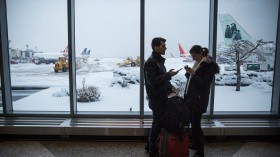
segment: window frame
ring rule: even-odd
[[[0,42],[0,60],[1,84],[3,108],[3,112],[0,116],[8,117],[9,116],[13,117],[22,116],[38,117],[42,116],[47,117],[85,117],[108,118],[151,118],[152,115],[144,111],[144,81],[143,70],[145,49],[144,51],[145,25],[145,0],[140,0],[140,56],[141,60],[140,67],[140,112],[100,112],[91,112],[77,111],[76,88],[76,71],[74,63],[75,63],[75,0],[67,0],[68,35],[69,55],[70,61],[69,76],[70,98],[70,112],[17,112],[13,111],[12,102],[10,70],[9,57],[7,17],[6,0],[0,0],[0,27],[1,31],[0,33],[1,37]],[[214,112],[214,102],[215,86],[212,86],[211,91],[209,105],[209,111],[202,118],[260,118],[258,117],[267,118],[271,118],[280,117],[280,109],[279,105],[280,91],[280,81],[273,81],[273,87],[271,103],[271,112]],[[210,0],[209,27],[209,50],[214,59],[216,58],[216,53],[217,31],[217,22],[218,0]],[[275,66],[273,80],[280,80],[280,15],[280,10],[278,5],[278,20],[276,45]]]

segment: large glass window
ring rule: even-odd
[[[78,111],[116,111],[139,112],[140,106],[140,67],[140,11],[140,0],[80,0],[75,2],[75,20],[76,54],[76,71],[77,93],[77,99]]]
[[[199,0],[193,0],[189,1],[181,0],[154,0],[150,1],[145,1],[145,60],[151,55],[152,50],[151,46],[151,42],[154,37],[162,37],[166,39],[166,48],[167,46],[166,54],[162,57],[166,58],[165,64],[167,71],[170,69],[178,69],[182,68],[186,65],[192,66],[194,63],[189,53],[189,49],[194,45],[198,44],[204,47],[208,47],[209,39],[209,1]],[[184,75],[186,71],[182,70],[176,75],[172,78],[171,82],[175,87],[180,89],[181,93],[180,94],[184,91],[186,80]],[[149,112],[148,102],[145,98],[144,105],[145,103],[144,110]],[[146,97],[146,90],[145,95]]]
[[[151,42],[154,37],[162,37],[166,39],[167,50],[164,56],[166,60],[165,65],[167,69],[180,69],[186,65],[193,66],[194,62],[189,54],[189,49],[194,45],[200,45],[208,48],[209,38],[209,1],[199,0],[159,0],[145,1],[145,27],[144,32],[140,32],[140,0],[80,0],[75,2],[75,48],[76,82],[78,111],[118,111],[139,112],[140,106],[140,34],[144,33],[145,41],[144,55],[145,61],[152,53]],[[67,21],[67,0],[7,0],[7,10],[10,72],[11,78],[13,111],[69,111],[70,107],[68,50]],[[221,73],[215,76],[214,111],[271,111],[271,105],[275,57],[278,12],[279,0],[218,0],[217,43],[216,59],[221,69]],[[186,79],[183,70],[170,81],[175,87],[180,89],[182,95],[185,87]],[[150,111],[144,89],[144,111]],[[0,107],[0,114],[3,108],[1,100]]]
[[[59,61],[59,57],[65,57],[63,51],[67,44],[67,0],[7,0],[7,13],[8,25],[9,47],[10,66],[13,106],[13,111],[70,111],[69,100],[69,88],[68,63]]]
[[[272,90],[275,56],[278,11],[278,6],[279,0],[246,0],[242,1],[236,0],[219,0],[218,17],[217,26],[218,30],[217,45],[217,61],[221,68],[221,73],[216,76],[215,97],[215,102],[214,111],[271,111],[271,106]]]

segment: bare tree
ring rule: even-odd
[[[236,57],[235,56],[236,66],[237,73],[236,74],[237,78],[236,87],[236,91],[240,91],[241,81],[241,75],[240,68],[241,62],[242,62],[250,56],[251,54],[256,53],[257,48],[262,45],[264,45],[270,43],[271,43],[271,41],[267,42],[265,42],[262,40],[257,40],[256,45],[255,45],[251,42],[247,40],[236,40],[235,42],[234,40],[230,46],[229,44],[230,48],[230,53],[235,53]]]

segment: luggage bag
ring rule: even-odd
[[[158,137],[157,141],[157,145],[159,152],[159,157],[188,157],[189,155],[189,150],[188,146],[189,144],[189,140],[188,131],[184,131],[180,137],[176,134],[172,133],[168,133],[165,129],[161,129],[161,131]]]

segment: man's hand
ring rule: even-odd
[[[174,71],[174,69],[171,69],[167,72],[169,73],[171,77],[175,76],[179,71]]]
[[[174,88],[173,90],[172,88],[172,94],[171,92],[168,96],[168,98],[174,97],[172,96],[177,96],[179,94],[180,90],[178,88]]]

